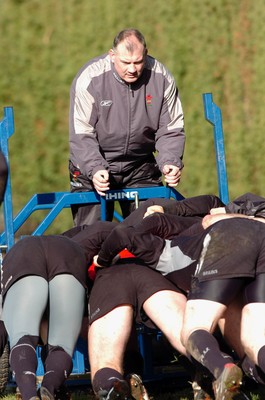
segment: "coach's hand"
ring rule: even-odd
[[[106,193],[104,193],[110,189],[109,177],[109,174],[107,170],[98,170],[94,175],[92,181],[93,179],[93,184],[98,194],[105,197]]]

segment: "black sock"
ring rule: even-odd
[[[232,358],[224,353],[221,352],[217,341],[212,334],[204,330],[195,330],[189,337],[187,343],[187,350],[192,356],[196,360],[209,370],[216,379],[219,377],[223,370],[225,364],[229,363],[234,362]]]
[[[36,347],[40,337],[36,336],[25,335],[19,340],[15,346],[11,349],[10,354],[10,366],[15,375],[15,379],[20,392],[22,396],[22,398],[26,400],[37,396],[36,383],[36,376],[37,362]]]
[[[241,367],[246,375],[248,377],[254,380],[254,381],[263,385],[265,385],[265,372],[263,372],[261,368],[255,364],[254,363],[254,362],[247,357],[246,355],[241,363]]]
[[[265,346],[261,347],[258,353],[257,359],[258,361],[258,365],[256,366],[257,378],[258,382],[264,385],[265,383]]]
[[[57,391],[71,373],[73,364],[72,363],[72,358],[62,347],[58,346],[46,345],[46,352],[47,350],[44,366],[45,372],[42,383],[42,387],[45,387],[53,395],[56,389]]]
[[[111,368],[101,368],[103,369],[98,370],[95,375],[92,384],[93,389],[95,393],[97,393],[102,390],[106,390],[107,392],[113,387],[113,383],[116,381],[124,380],[124,378],[118,371]]]
[[[258,353],[257,359],[258,361],[258,365],[263,372],[265,373],[265,346],[264,346],[262,347],[261,347]]]

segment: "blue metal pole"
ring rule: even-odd
[[[102,221],[106,221],[107,217],[106,204],[107,206],[106,201],[106,196],[100,196],[101,210],[101,219]]]
[[[4,220],[5,226],[6,244],[8,249],[13,246],[14,242],[13,212],[12,203],[12,197],[11,182],[9,162],[8,146],[8,142],[9,138],[13,135],[14,131],[14,122],[13,107],[4,107],[4,118],[0,122],[0,143],[1,149],[7,161],[8,167],[8,175],[6,189],[4,197],[3,208]]]
[[[220,108],[213,102],[212,95],[211,93],[204,93],[203,96],[204,107],[205,115],[205,119],[213,125],[214,131],[214,139],[216,156],[217,172],[218,177],[219,197],[226,205],[229,201],[228,185],[226,167],[225,153],[223,132],[222,121],[222,116]]]

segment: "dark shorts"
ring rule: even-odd
[[[50,235],[48,236],[28,236],[18,241],[9,251],[4,258],[3,263],[2,275],[3,293],[4,296],[9,287],[19,279],[28,275],[35,275],[40,276],[49,281],[59,274],[72,274],[85,288],[87,285],[87,257],[84,250],[76,243],[67,237]]]
[[[208,281],[200,282],[194,278],[192,285],[192,289],[188,296],[189,300],[203,299],[221,303],[227,306],[240,294],[245,305],[252,303],[265,303],[265,274],[260,274],[253,278],[230,278]]]
[[[154,326],[142,310],[143,303],[153,294],[162,290],[171,290],[180,292],[175,286],[158,272],[145,266],[139,265],[132,261],[126,260],[126,264],[112,266],[98,271],[90,296],[89,303],[89,323],[91,324],[96,320],[100,318],[117,307],[123,305],[131,305],[134,310],[135,318],[137,323],[143,323],[148,326],[154,328]]]
[[[200,282],[219,279],[245,277],[254,278],[255,276],[265,272],[265,224],[257,221],[254,221],[243,218],[234,218],[221,221],[213,225],[205,237],[202,251],[195,273],[195,277]]]
[[[210,281],[199,282],[196,278],[193,278],[191,291],[188,296],[188,300],[208,300],[226,305],[227,306],[235,299],[242,289],[244,294],[244,288],[247,283],[248,278],[234,278],[218,279]]]
[[[206,299],[228,305],[242,289],[245,299],[245,303],[256,302],[262,302],[265,298],[262,292],[265,287],[265,281],[264,277],[265,269],[265,224],[260,222],[239,218],[234,218],[221,221],[212,226],[205,237],[200,259],[191,283],[191,288],[188,299]]]

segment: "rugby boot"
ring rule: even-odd
[[[18,400],[22,400],[22,396],[18,386],[16,388],[15,399]]]
[[[211,391],[206,390],[200,386],[198,382],[197,381],[193,381],[192,383],[192,387],[194,396],[194,400],[214,400],[214,397],[212,396]]]
[[[113,387],[108,391],[104,390],[100,390],[97,394],[96,397],[100,400],[134,400],[131,394],[130,388],[128,383],[124,380],[116,380],[118,381],[114,382]]]
[[[200,369],[197,368],[196,371],[193,382],[192,383],[192,387],[194,396],[194,400],[214,400],[214,395],[212,385],[212,376],[211,376]]]
[[[41,386],[39,390],[38,391],[39,396],[41,400],[54,400],[55,398],[50,392],[49,390],[44,387]]]
[[[243,394],[239,391],[242,384],[242,380],[243,374],[242,370],[236,365],[232,363],[226,364],[222,373],[213,383],[213,388],[215,396],[215,400],[233,400],[240,399]]]
[[[130,387],[132,396],[135,400],[149,400],[149,396],[140,376],[132,373],[133,374],[128,374],[126,377],[126,379]]]

